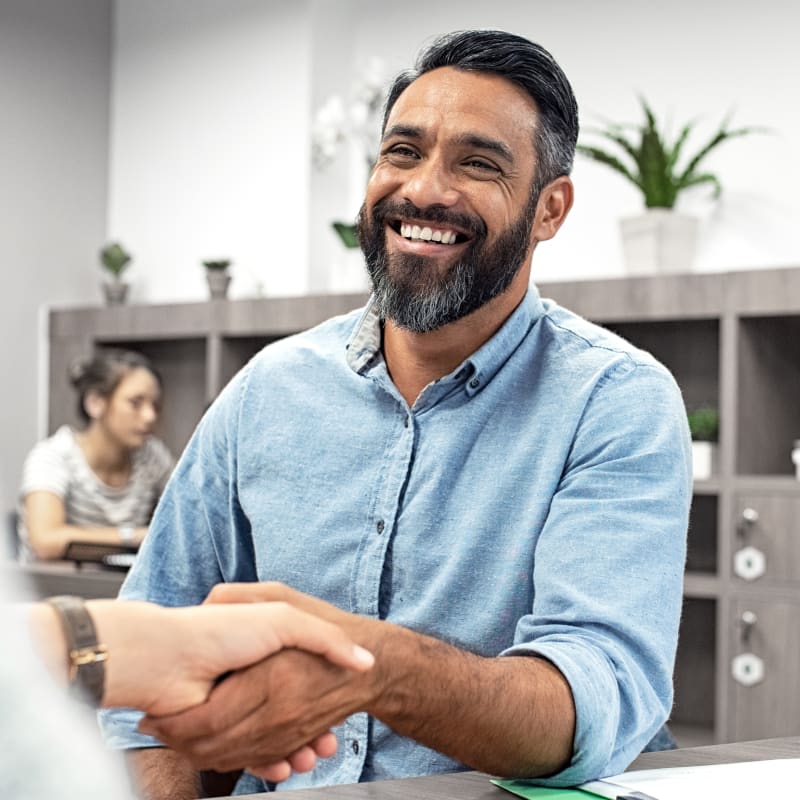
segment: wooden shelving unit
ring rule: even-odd
[[[682,745],[800,735],[800,483],[795,480],[790,454],[793,441],[800,438],[800,268],[696,275],[675,275],[539,284],[541,294],[613,330],[651,352],[673,371],[689,409],[705,403],[720,408],[719,474],[695,486],[689,537],[684,609],[675,675],[676,699],[671,725]],[[184,304],[52,311],[50,315],[50,428],[77,420],[69,413],[74,403],[64,376],[68,361],[100,344],[132,347],[149,355],[163,374],[166,398],[161,435],[176,453],[183,447],[208,403],[247,360],[267,343],[364,304],[364,295],[334,295]]]

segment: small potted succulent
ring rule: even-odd
[[[229,268],[232,263],[231,259],[214,259],[212,260],[206,260],[202,262],[205,269],[207,282],[212,300],[226,298],[231,279]]]
[[[716,408],[708,406],[701,406],[688,413],[688,420],[692,443],[693,477],[697,480],[708,480],[717,470],[717,444],[719,428],[719,413]]]
[[[726,117],[717,129],[693,155],[685,154],[685,146],[695,127],[695,122],[686,123],[672,141],[661,131],[654,113],[646,101],[640,97],[644,118],[643,123],[624,125],[608,123],[604,129],[587,129],[591,133],[614,145],[612,150],[580,141],[577,148],[579,153],[610,168],[637,187],[642,194],[645,214],[620,220],[626,264],[631,273],[684,271],[692,267],[698,223],[695,217],[675,212],[674,207],[680,194],[693,187],[709,186],[715,199],[721,194],[721,184],[716,174],[700,169],[706,157],[725,141],[761,130],[753,127],[731,128]]]
[[[110,278],[102,283],[102,288],[107,305],[115,305],[124,303],[128,292],[129,284],[122,280],[121,276],[132,260],[132,256],[117,242],[111,242],[101,249],[99,254],[102,267],[108,274]]]

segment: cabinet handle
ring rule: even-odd
[[[758,619],[756,614],[749,610],[745,610],[742,614],[740,619],[741,629],[741,639],[744,644],[747,644],[750,638],[751,634],[757,623]]]
[[[737,528],[738,533],[743,536],[759,521],[759,513],[755,508],[749,507],[742,509],[740,523]]]

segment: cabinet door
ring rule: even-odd
[[[737,597],[732,599],[729,631],[731,660],[727,671],[729,720],[728,740],[733,741],[748,740],[800,734],[800,601]]]
[[[733,576],[743,582],[757,582],[773,584],[787,584],[800,588],[800,496],[789,494],[775,494],[753,492],[737,494],[735,506],[733,557]]]

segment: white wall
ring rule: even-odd
[[[134,302],[205,299],[208,295],[200,260],[223,257],[233,258],[231,296],[299,294],[307,290],[308,264],[307,226],[309,153],[310,64],[307,3],[288,0],[117,0],[113,68],[112,141],[110,175],[109,236],[120,239],[135,257],[128,274]]]
[[[94,303],[100,299],[97,251],[105,233],[108,130],[110,8],[107,0],[36,0],[0,0],[0,217],[0,246],[2,250],[2,288],[0,292],[0,369],[2,388],[0,479],[0,511],[13,507],[22,459],[41,433],[37,385],[44,361],[38,354],[39,315],[42,304]]]

